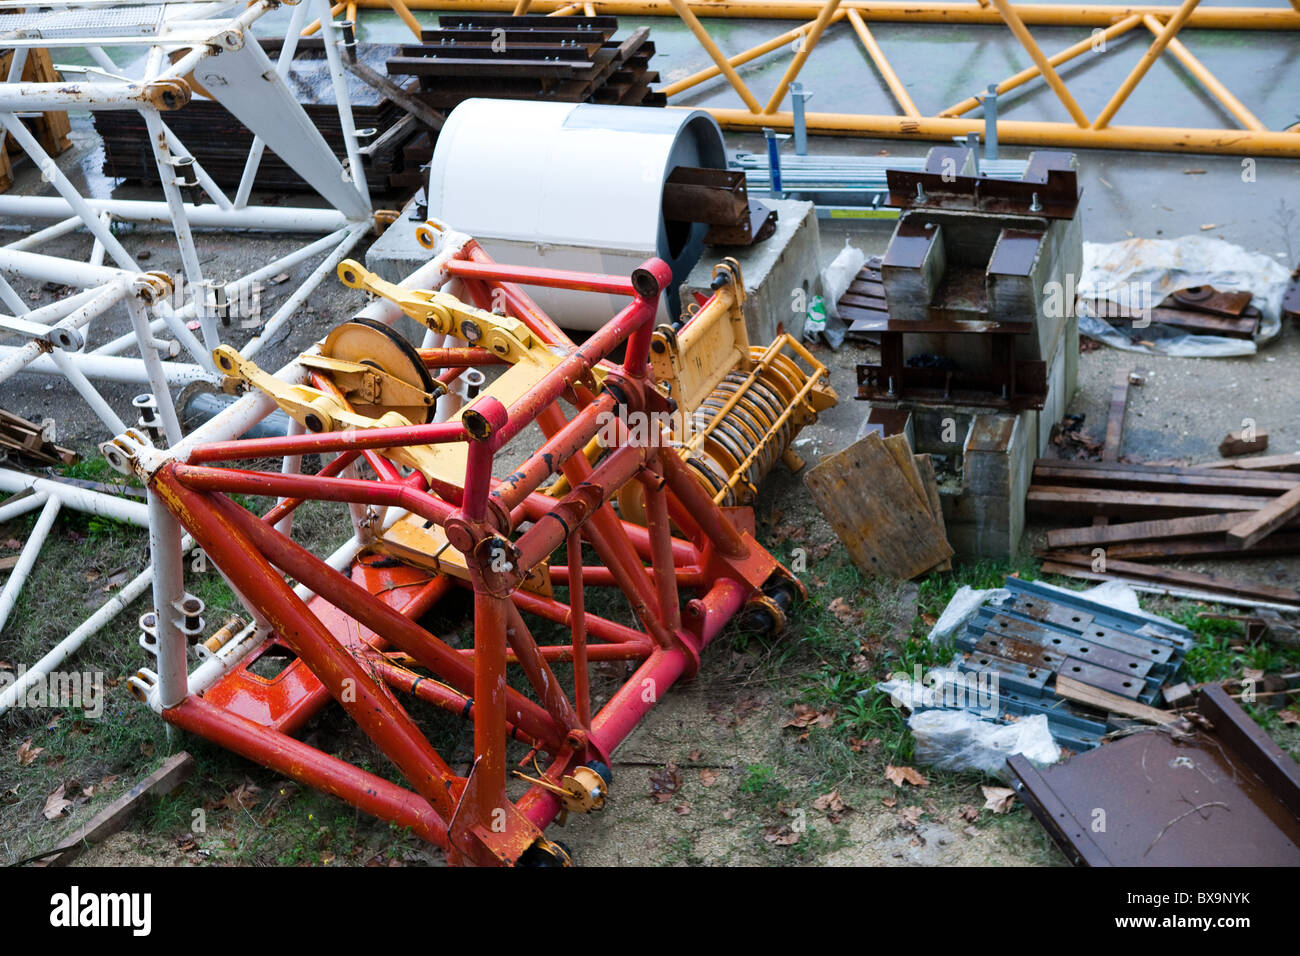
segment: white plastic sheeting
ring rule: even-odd
[[[1083,243],[1083,269],[1077,288],[1080,333],[1122,350],[1183,357],[1226,357],[1252,354],[1280,334],[1280,302],[1290,277],[1288,270],[1267,255],[1253,253],[1222,240],[1196,235],[1169,240],[1135,239],[1109,244]],[[1086,300],[1100,299],[1132,311],[1155,307],[1172,292],[1209,284],[1220,291],[1248,290],[1255,294],[1251,304],[1260,310],[1262,318],[1254,340],[1208,335],[1193,335],[1174,327],[1154,322],[1144,328],[1134,328],[1127,323],[1118,328],[1097,315]]]

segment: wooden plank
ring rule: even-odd
[[[1124,419],[1127,410],[1130,369],[1121,368],[1116,371],[1113,381],[1111,400],[1109,408],[1105,438],[1102,451],[1102,461],[1113,462],[1118,460],[1121,454]]]
[[[1108,560],[1106,562],[1106,574],[1154,582],[1182,589],[1219,592],[1277,603],[1300,604],[1300,591],[1290,589],[1230,580],[1208,574],[1146,565],[1120,560]],[[1090,555],[1054,554],[1052,560],[1062,565],[1091,569],[1093,559]]]
[[[880,436],[870,435],[818,464],[804,478],[811,494],[862,573],[872,576],[883,575],[909,580],[953,556],[941,527],[937,526],[926,505],[921,507],[915,489]]]
[[[143,798],[148,795],[161,796],[174,790],[189,774],[193,766],[193,758],[185,751],[170,757],[155,771],[97,814],[74,835],[62,843],[53,854],[44,856],[36,865],[55,867],[68,865],[88,847],[101,842],[120,830],[138,807]]]
[[[1109,476],[1122,476],[1130,474],[1204,479],[1212,473],[1216,480],[1227,482],[1253,482],[1268,481],[1293,484],[1300,481],[1300,473],[1262,468],[1248,468],[1249,463],[1255,461],[1276,461],[1280,464],[1291,461],[1291,455],[1254,459],[1243,459],[1197,464],[1177,464],[1154,462],[1132,462],[1128,461],[1106,462],[1090,460],[1043,458],[1036,459],[1035,467],[1048,467],[1063,472],[1070,472],[1080,480],[1093,473]],[[1296,468],[1300,468],[1300,461],[1295,461]]]
[[[1175,713],[1158,709],[1124,697],[1083,683],[1062,675],[1057,675],[1055,683],[1055,693],[1059,697],[1104,711],[1148,721],[1161,725],[1170,725],[1178,722],[1181,718]]]
[[[1277,470],[1291,472],[1300,471],[1300,452],[1277,455],[1209,462],[1198,464],[1191,467],[1205,469],[1264,470]]]
[[[1223,535],[1204,537],[1172,539],[1160,541],[1117,543],[1106,546],[1107,559],[1134,560],[1139,561],[1210,557],[1252,557],[1276,554],[1291,554],[1300,553],[1300,533],[1290,532],[1274,532],[1245,551],[1228,544]]]
[[[1244,518],[1237,524],[1228,529],[1227,536],[1229,542],[1241,548],[1248,548],[1275,530],[1300,514],[1300,486],[1278,497],[1262,509]]]
[[[1224,458],[1242,456],[1262,452],[1268,448],[1268,434],[1265,430],[1257,429],[1250,435],[1243,429],[1228,433],[1219,445],[1219,452]]]
[[[386,96],[409,114],[433,130],[440,130],[445,122],[445,116],[422,103],[389,78],[379,73],[361,61],[352,61],[347,64],[347,69],[365,83]]]
[[[929,454],[918,454],[913,457],[924,486],[931,515],[937,525],[943,532],[946,541],[946,528],[944,524],[941,501],[932,459]],[[941,572],[952,570],[952,563],[949,558],[935,566],[933,570]]]
[[[1057,529],[1048,532],[1047,543],[1052,548],[1078,547],[1115,543],[1224,533],[1252,512],[1232,512],[1227,514],[1190,516],[1170,519],[1127,522],[1101,527],[1097,526]]]
[[[1077,469],[1063,461],[1040,459],[1035,465],[1033,479],[1036,484],[1069,486],[1178,492],[1195,492],[1276,495],[1300,486],[1300,475],[1261,473],[1234,473],[1204,469],[1183,469],[1193,474],[1167,473],[1157,469]]]
[[[1031,485],[1027,497],[1028,505],[1046,513],[1105,514],[1113,516],[1131,515],[1141,517],[1152,512],[1202,512],[1219,513],[1231,511],[1258,511],[1270,499],[1244,495],[1148,492],[1097,488],[1075,488],[1046,485]]]

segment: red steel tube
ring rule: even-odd
[[[344,649],[242,532],[254,525],[273,535],[273,530],[244,511],[245,529],[230,519],[230,509],[241,510],[225,499],[211,501],[181,484],[171,472],[175,464],[166,464],[155,475],[150,483],[239,592],[256,598],[260,610],[282,640],[291,647],[414,787],[447,820],[456,808],[450,789],[461,780],[434,750],[407,714],[380,689],[352,654]]]
[[[444,849],[449,849],[446,823],[422,796],[290,737],[220,708],[201,697],[191,695],[173,708],[163,711],[162,716],[170,723],[297,781],[346,801],[364,812],[411,830],[422,838]]]
[[[368,480],[249,471],[182,464],[174,465],[175,478],[187,487],[201,491],[214,491],[264,496],[297,497],[319,500],[398,507],[442,524],[455,510],[454,506],[441,499],[407,486]]]
[[[187,460],[190,465],[243,459],[395,447],[464,441],[468,438],[460,421],[427,424],[304,434],[291,436],[236,440],[201,444],[192,449]]]
[[[584,583],[581,568],[582,537],[576,528],[569,536],[566,547],[569,578],[573,583],[569,589],[569,601],[571,610],[574,677],[574,694],[580,722],[583,727],[589,727],[591,721],[588,662]]]
[[[218,498],[214,501],[236,526],[247,533],[252,542],[270,562],[328,600],[333,605],[418,660],[423,665],[463,692],[475,687],[475,667],[450,647],[401,613],[370,595],[366,590],[332,569],[313,554],[249,515],[228,499]],[[510,720],[531,736],[543,741],[548,747],[558,747],[560,738],[545,711],[536,703],[509,689]]]
[[[447,348],[417,348],[416,350],[426,367],[441,369],[453,367],[470,367],[484,365],[495,365],[508,364],[507,359],[487,348],[467,347],[449,347]]]
[[[588,612],[586,616],[586,630],[589,635],[603,641],[624,645],[641,645],[645,654],[649,652],[651,643],[646,634],[622,624]],[[512,601],[522,610],[567,627],[572,627],[572,607],[549,597],[520,588],[511,594]],[[595,652],[595,647],[588,647],[589,652]]]
[[[507,599],[505,603],[506,625],[506,637],[516,659],[553,720],[567,731],[576,729],[580,726],[576,712],[550,668],[515,605]]]
[[[593,721],[590,737],[600,752],[611,753],[628,735],[657,701],[684,674],[689,662],[686,651],[673,648],[661,648],[656,650],[602,708]],[[721,578],[703,599],[707,608],[701,649],[709,644],[742,606],[745,598],[745,588],[733,581]],[[519,800],[518,809],[535,825],[544,829],[559,812],[560,804],[554,795],[534,786]]]
[[[529,329],[548,345],[572,346],[573,342],[567,335],[525,292],[512,282],[499,280],[493,285],[504,297],[510,313],[527,325]],[[470,262],[495,267],[496,263],[482,248],[476,240],[471,240],[462,249],[460,255],[453,262]],[[476,280],[464,279],[465,287],[482,288],[484,283]],[[480,303],[480,307],[490,310],[496,305],[490,301]]]
[[[459,259],[453,259],[446,265],[451,276],[498,282],[509,282],[532,286],[564,289],[621,295],[632,297],[637,295],[630,277],[537,267],[529,267]]]
[[[679,587],[692,590],[698,590],[708,586],[703,568],[690,565],[685,566],[677,565],[674,570],[674,575]],[[617,587],[618,583],[609,567],[587,565],[582,568],[581,575],[585,585],[591,587]],[[570,587],[570,569],[562,565],[548,568],[552,585]]]
[[[574,455],[581,453],[586,444],[596,435],[602,426],[602,416],[612,413],[616,400],[611,394],[605,393],[577,414],[556,433],[550,436],[515,472],[497,482],[492,494],[507,508],[512,510],[519,505],[549,477]]]
[[[307,499],[300,497],[286,497],[262,516],[262,520],[271,525],[278,524],[282,519],[295,510]],[[358,457],[357,453],[349,452],[336,457],[320,469],[315,477],[333,477],[343,470]]]
[[[568,388],[585,375],[623,341],[639,329],[649,330],[656,313],[656,305],[638,298],[620,312],[518,399],[510,408],[510,420],[502,430],[499,442],[503,444],[517,435],[537,418],[540,412],[560,399]],[[644,346],[648,357],[648,337]]]
[[[549,512],[515,540],[521,570],[530,570],[542,562],[562,544],[572,530],[585,522],[644,466],[647,454],[647,448],[627,445],[612,452],[593,470],[588,480],[576,487],[552,506]]]

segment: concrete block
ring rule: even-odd
[[[947,527],[946,531],[949,543],[959,561],[983,558],[1000,560],[1014,558],[1019,554],[1019,536],[1013,538],[1009,532],[987,526],[981,527],[971,524],[955,524]]]
[[[947,270],[948,260],[943,229],[925,210],[919,214],[903,213],[882,259],[881,278],[891,319],[918,321],[928,319],[930,306]]]
[[[747,300],[744,309],[751,344],[766,345],[784,331],[798,339],[802,337],[807,305],[814,295],[822,295],[819,228],[814,205],[808,202],[761,197],[763,202],[778,211],[776,232],[768,239],[748,247],[705,247],[700,260],[680,287],[681,302],[688,304],[694,301],[693,292],[710,295],[713,266],[724,257],[733,257],[739,262],[745,283]]]

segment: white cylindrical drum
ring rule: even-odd
[[[475,237],[501,263],[627,275],[648,257],[659,256],[672,267],[674,280],[661,312],[662,319],[678,312],[677,288],[700,257],[707,225],[665,221],[662,209],[664,184],[676,166],[725,168],[725,149],[720,127],[702,110],[469,99],[455,107],[439,135],[430,170],[429,215]],[[595,330],[629,302],[628,298],[531,287],[527,291],[561,327]]]

